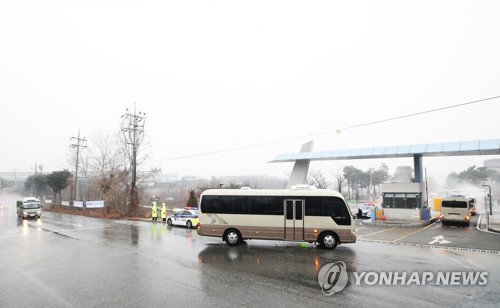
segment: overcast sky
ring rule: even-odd
[[[267,163],[278,154],[296,152],[310,139],[315,140],[314,151],[500,138],[500,98],[422,115],[357,128],[345,129],[356,125],[468,102],[500,95],[500,1],[148,1],[74,0],[48,1],[1,0],[0,7],[0,172],[30,171],[35,164],[43,164],[45,172],[75,167],[68,162],[70,139],[81,131],[90,148],[97,135],[119,132],[121,115],[130,107],[146,113],[146,139],[151,157],[142,168],[160,167],[163,172],[206,177],[230,175],[264,174],[284,177],[292,171],[293,163]],[[448,158],[423,158],[427,174],[440,182],[449,173],[499,156],[473,156]],[[384,160],[312,162],[311,169],[321,169],[327,176],[346,165],[353,165],[361,169],[378,168]],[[413,159],[386,160],[392,174],[398,165],[413,165]],[[236,148],[245,149],[180,159],[176,158]]]

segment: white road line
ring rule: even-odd
[[[403,236],[399,238],[393,240],[393,242],[396,242],[401,240],[405,238],[410,236],[427,229],[435,224],[436,224],[437,221],[435,221],[435,222],[427,226],[420,229],[409,234]]]
[[[369,236],[380,233],[390,231],[395,229],[395,227],[393,228],[387,229],[380,231],[375,232],[368,234],[362,235],[357,236],[359,237],[364,237]]]
[[[367,242],[381,244],[387,244],[399,246],[408,246],[426,248],[432,248],[446,250],[462,251],[493,254],[499,254],[500,256],[500,251],[485,249],[467,248],[463,247],[445,246],[434,245],[424,244],[409,243],[399,242],[388,241],[378,240],[363,239],[359,239],[359,241],[363,242]]]

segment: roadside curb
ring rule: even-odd
[[[495,232],[495,233],[499,233],[500,235],[500,230],[489,227],[488,228],[487,227],[488,231]]]
[[[485,228],[481,228],[478,226],[483,225],[482,223],[481,225],[481,221],[483,217],[483,215],[480,215],[478,220],[478,224],[477,228],[479,231],[486,232],[491,232],[495,233],[500,234],[500,229],[494,228],[490,227],[492,226],[487,226],[488,225],[484,224],[486,227]]]

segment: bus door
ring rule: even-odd
[[[304,240],[304,199],[285,199],[284,205],[285,227],[285,240]]]

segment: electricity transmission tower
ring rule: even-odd
[[[136,185],[137,171],[137,159],[138,149],[144,138],[144,127],[146,116],[142,111],[137,114],[134,102],[134,109],[133,114],[128,107],[125,114],[121,116],[122,121],[121,126],[121,131],[125,138],[126,144],[131,145],[132,152],[131,153],[131,167],[132,175],[130,193],[130,205],[128,209],[129,215],[134,214],[138,214],[138,207],[139,203]]]
[[[75,178],[74,184],[74,188],[73,192],[72,201],[75,201],[78,195],[77,192],[78,185],[77,184],[78,178],[79,160],[79,156],[80,148],[84,148],[88,147],[82,144],[87,141],[85,138],[80,138],[80,130],[78,130],[78,137],[71,137],[70,140],[76,140],[76,143],[69,145],[73,148],[77,148],[76,155]]]

